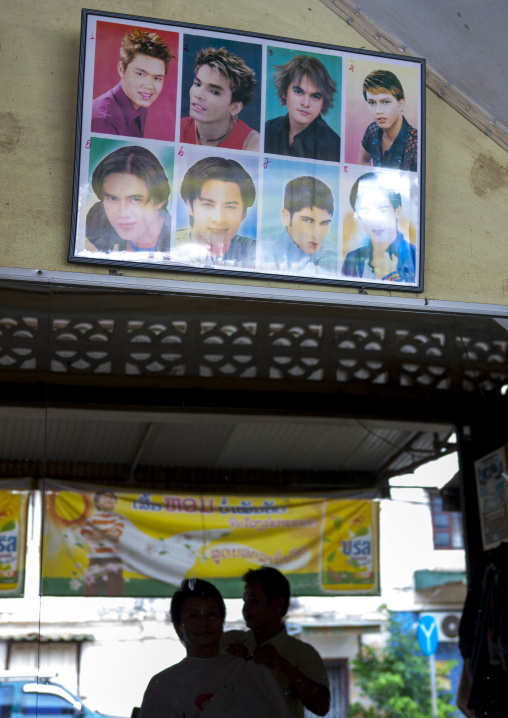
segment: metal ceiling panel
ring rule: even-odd
[[[191,466],[214,467],[221,466],[220,457],[223,451],[235,429],[234,425],[213,423],[213,417],[206,423],[165,423],[156,425],[140,458],[140,462],[144,464],[166,466]]]
[[[7,415],[0,418],[0,457],[3,459],[14,459],[20,461],[30,460],[36,457],[40,457],[44,455],[45,438],[45,423],[43,415],[38,418],[20,417]]]
[[[131,423],[122,422],[94,421],[92,415],[88,421],[80,420],[52,419],[48,421],[46,459],[51,460],[81,462],[108,463],[131,463],[140,441],[143,435],[144,425],[135,421]]]

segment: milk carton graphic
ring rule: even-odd
[[[342,540],[342,553],[345,558],[345,563],[356,571],[356,577],[369,577],[372,573],[373,568],[372,537],[371,528],[369,527],[362,531],[360,529],[360,535],[356,535],[349,530],[350,538]]]
[[[323,590],[344,593],[378,593],[378,573],[377,546],[374,541],[377,522],[377,507],[368,501],[344,501],[327,512],[322,542],[321,559],[321,586]]]
[[[3,592],[18,588],[19,578],[19,523],[17,519],[5,522],[2,527],[0,524],[0,587]]]

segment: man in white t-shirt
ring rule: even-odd
[[[164,670],[151,679],[145,693],[138,718],[247,718],[292,718],[278,686],[268,669],[220,650],[220,644],[225,616],[225,606],[221,594],[211,583],[197,579],[186,579],[171,600],[171,616],[175,629],[187,652],[187,657],[179,663]]]
[[[268,667],[272,672],[285,698],[293,718],[304,718],[304,708],[319,716],[325,716],[330,708],[330,696],[328,680],[325,666],[319,654],[310,644],[288,635],[284,622],[284,617],[288,610],[290,598],[290,586],[286,577],[274,567],[264,566],[256,570],[250,569],[243,577],[245,583],[243,615],[249,631],[228,631],[223,636],[222,645],[236,656],[248,655],[254,663]]]

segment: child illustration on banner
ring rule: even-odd
[[[107,490],[99,490],[94,495],[93,499],[95,511],[85,522],[80,532],[83,539],[88,545],[88,566],[84,575],[85,586],[84,591],[84,596],[124,596],[123,565],[119,547],[119,542],[125,530],[125,517],[114,512],[117,499],[115,492]]]
[[[261,48],[257,45],[227,41],[215,46],[212,38],[185,35],[182,77],[182,116],[180,130],[180,142],[215,147],[254,151],[259,151],[259,97],[255,95],[257,83],[255,78],[261,67]]]
[[[155,579],[177,587],[194,566],[204,547],[228,535],[228,530],[216,529],[178,532],[166,538],[154,538],[133,524],[129,517],[115,511],[118,499],[125,505],[125,513],[131,513],[124,497],[119,498],[116,493],[108,489],[101,489],[93,494],[94,511],[68,529],[67,538],[69,551],[73,551],[84,543],[87,549],[88,564],[84,569],[81,578],[73,579],[73,584],[76,588],[84,582],[84,596],[123,596],[125,592],[124,571]]]
[[[175,136],[177,64],[178,50],[178,33],[115,24],[103,21],[97,21],[91,131],[96,133],[137,138],[146,138],[173,141]]]

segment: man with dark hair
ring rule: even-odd
[[[168,45],[155,33],[151,33],[147,30],[136,29],[130,33],[126,33],[122,40],[118,70],[120,81],[115,87],[95,99],[92,104],[92,132],[141,138],[144,133],[148,109],[158,97],[162,89],[170,60],[175,57]]]
[[[119,554],[118,543],[125,529],[125,519],[122,515],[114,513],[117,498],[115,492],[108,490],[99,490],[94,495],[95,512],[86,520],[81,530],[81,535],[88,546],[88,556],[89,562],[84,577],[85,583],[84,596],[122,596],[124,592],[123,569],[122,559]]]
[[[100,201],[93,205],[87,214],[86,225],[85,250],[95,252],[138,252],[169,251],[171,234],[171,217],[167,211],[170,188],[166,173],[156,156],[146,148],[138,146],[126,146],[118,149],[103,158],[94,171],[92,177],[93,190]],[[135,258],[133,254],[126,255]]]
[[[401,195],[394,187],[392,174],[369,172],[359,177],[354,183],[350,193],[350,204],[355,214],[368,236],[367,241],[359,247],[347,253],[342,269],[342,276],[360,278],[372,281],[380,280],[384,281],[413,283],[415,279],[415,248],[404,237],[399,230],[398,225],[401,209]]]
[[[289,607],[290,595],[290,587],[286,577],[273,567],[264,566],[259,569],[248,571],[243,577],[245,584],[243,596],[244,603],[243,614],[249,631],[228,631],[223,638],[223,644],[236,656],[250,656],[255,663],[270,668],[285,697],[293,718],[303,718],[305,708],[320,716],[324,716],[328,713],[330,705],[330,695],[326,670],[322,660],[317,651],[307,643],[288,635],[284,623],[284,617]]]
[[[182,262],[207,266],[254,267],[256,240],[238,234],[242,222],[245,218],[248,209],[254,204],[256,193],[254,182],[246,170],[236,161],[222,157],[212,156],[198,161],[188,169],[181,184],[180,193],[187,207],[191,228],[178,230],[176,234],[175,259]]]
[[[291,718],[283,697],[269,670],[219,650],[226,610],[221,594],[211,583],[198,579],[186,579],[172,598],[170,611],[174,627],[187,652],[187,657],[177,664],[166,669],[151,679],[145,692],[139,718],[198,718],[202,715],[211,718]]]
[[[281,66],[277,66],[273,78],[280,104],[288,109],[287,114],[267,121],[265,127],[265,152],[275,154],[314,159],[340,162],[340,138],[322,118],[333,105],[333,96],[337,89],[337,85],[324,65],[316,58],[299,54]]]
[[[405,96],[401,83],[395,74],[386,70],[374,70],[364,80],[362,91],[373,121],[367,128],[363,137],[358,159],[359,164],[383,167],[413,171],[417,172],[417,155],[418,133],[416,129],[409,125],[403,114],[405,105]]]
[[[293,179],[286,184],[284,196],[284,206],[282,210],[282,219],[285,228],[282,232],[264,242],[260,265],[263,270],[276,269],[276,271],[304,276],[336,276],[337,268],[337,250],[324,244],[332,219],[334,208],[334,201],[331,189],[323,182],[314,176],[302,176]]]
[[[196,56],[194,70],[195,74],[194,81],[189,91],[190,97],[190,117],[181,118],[180,141],[186,143],[254,151],[259,151],[259,133],[245,124],[239,117],[240,112],[251,100],[254,94],[255,74],[241,58],[223,48],[210,48],[199,50]]]

